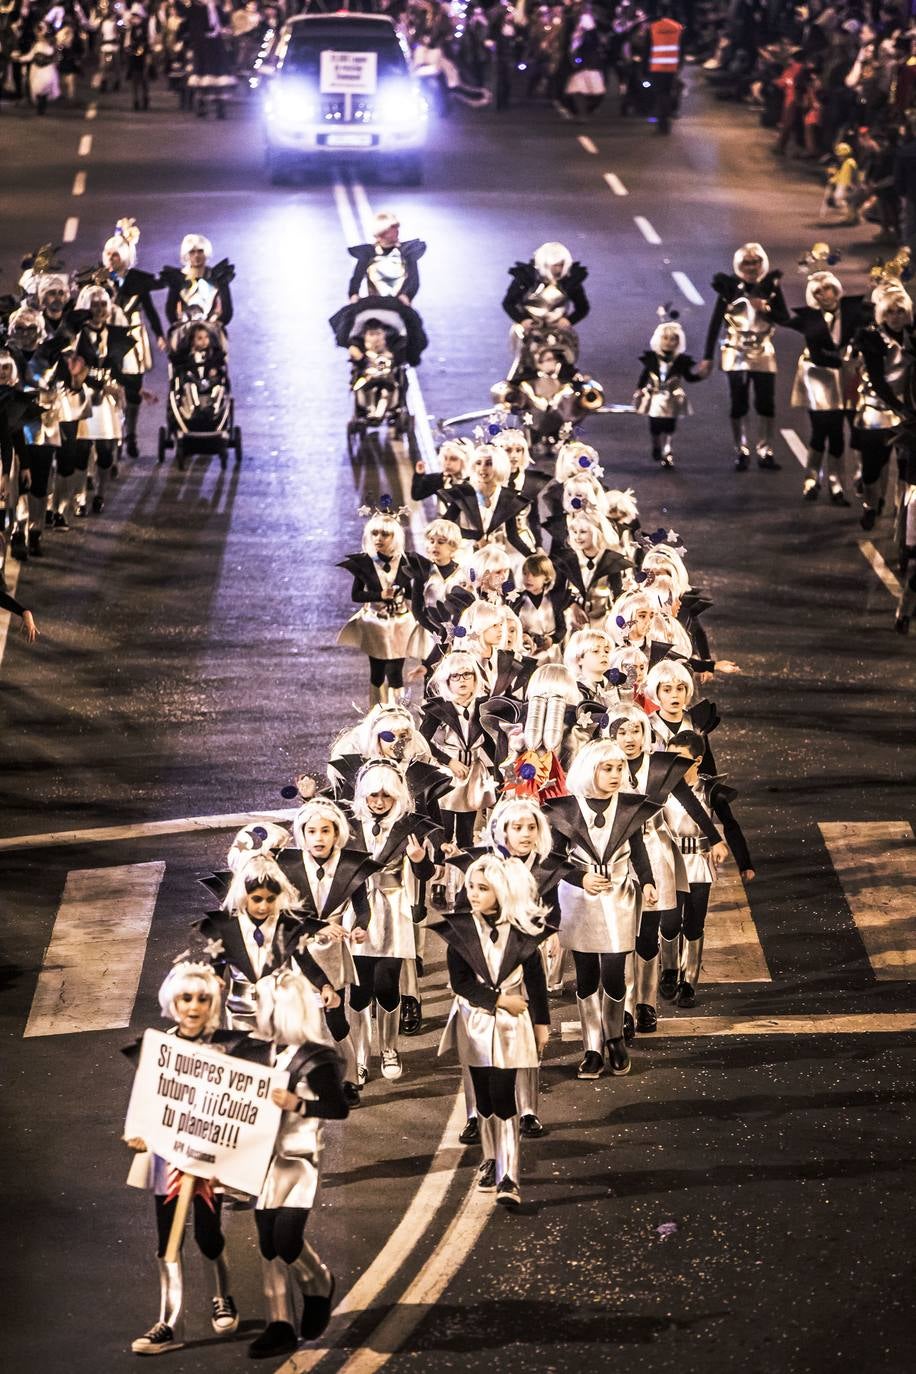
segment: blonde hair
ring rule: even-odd
[[[528,798],[504,798],[496,805],[491,814],[486,831],[487,842],[494,848],[507,849],[506,829],[510,822],[523,816],[535,820],[537,828],[537,837],[535,852],[538,858],[543,861],[552,850],[552,837],[550,828],[542,810],[534,801]]]
[[[585,522],[593,528],[596,537],[595,542],[601,551],[608,549],[619,549],[620,545],[617,532],[602,510],[592,509],[575,510],[568,513],[566,517],[567,531],[571,535],[573,525],[577,522]]]
[[[594,448],[578,440],[572,440],[564,443],[558,448],[555,462],[554,475],[555,479],[562,484],[574,476],[590,471],[600,482],[601,472],[599,455]]]
[[[447,541],[456,551],[462,546],[463,538],[460,528],[455,522],[441,518],[436,518],[427,525],[424,531],[424,538],[429,538],[435,536]]]
[[[682,597],[691,585],[685,562],[682,557],[671,545],[661,544],[649,550],[643,561],[643,570],[648,571],[658,570],[666,572],[672,578],[672,582],[678,597]]]
[[[393,761],[375,759],[363,765],[357,776],[351,809],[355,818],[361,821],[378,819],[368,806],[367,797],[382,790],[393,799],[393,804],[386,817],[395,822],[411,812],[412,806],[411,796],[401,771]]]
[[[523,456],[519,465],[519,470],[524,471],[533,461],[527,438],[522,430],[518,428],[511,427],[502,430],[493,440],[493,444],[499,447],[507,449],[510,445],[517,445],[523,449]]]
[[[576,756],[567,775],[567,789],[572,796],[587,797],[595,795],[595,774],[599,765],[612,760],[626,761],[626,756],[614,740],[602,739],[589,742],[583,746]]]
[[[285,968],[272,976],[260,979],[255,986],[256,1013],[259,1035],[280,1044],[297,1046],[307,1043],[325,1043],[326,1037],[323,1011],[319,997],[303,974],[291,968]]]
[[[571,635],[564,652],[564,665],[577,676],[581,670],[582,661],[586,652],[605,644],[611,653],[615,646],[612,638],[605,630],[595,627],[579,629]]]
[[[680,324],[672,320],[663,320],[656,327],[650,339],[649,346],[650,350],[656,353],[661,351],[662,336],[664,332],[671,331],[676,335],[675,356],[682,354],[686,347],[686,338],[683,329]]]
[[[264,887],[280,896],[279,912],[289,912],[295,910],[300,903],[300,895],[275,860],[267,854],[256,854],[236,868],[222,904],[223,909],[229,912],[247,911],[247,897],[259,888]]]
[[[667,658],[659,662],[649,671],[644,688],[646,694],[657,702],[657,689],[662,683],[677,682],[684,683],[688,687],[687,706],[693,701],[695,686],[692,674],[681,661],[675,659]]]
[[[476,550],[468,561],[467,567],[470,582],[474,588],[487,573],[504,568],[511,578],[512,574],[512,562],[505,547],[497,543],[488,543],[482,549]]]
[[[446,701],[453,702],[454,698],[448,684],[449,677],[456,671],[472,671],[475,679],[475,693],[480,696],[485,690],[485,683],[477,660],[473,654],[465,650],[454,650],[441,658],[429,678],[429,687],[431,695],[437,695]]]
[[[178,995],[189,990],[194,985],[202,985],[211,998],[210,1012],[204,1027],[204,1034],[210,1035],[218,1028],[221,1021],[223,985],[209,964],[183,960],[172,966],[160,987],[158,997],[161,1012],[164,1018],[177,1021],[175,1005]]]
[[[653,741],[650,719],[643,710],[634,703],[621,703],[619,707],[615,708],[610,714],[609,728],[611,733],[607,737],[616,743],[616,731],[624,721],[636,723],[641,727],[643,736],[642,749],[643,753],[651,752]]]
[[[293,834],[295,843],[302,852],[306,849],[304,832],[309,821],[316,816],[331,823],[335,827],[336,835],[335,848],[342,848],[350,839],[350,829],[345,815],[335,803],[329,800],[314,798],[304,803],[295,816],[293,824]]]
[[[384,513],[377,513],[368,518],[364,527],[361,544],[362,552],[374,557],[374,552],[371,542],[371,535],[373,531],[382,528],[394,536],[394,552],[392,556],[398,556],[403,555],[405,548],[405,537],[404,530],[400,522],[394,516]]]
[[[481,444],[475,447],[468,480],[476,489],[477,476],[473,469],[473,462],[482,457],[490,457],[495,478],[499,485],[505,486],[511,475],[511,465],[505,450],[492,444]]]
[[[474,452],[473,444],[468,439],[448,439],[438,448],[438,459],[441,466],[446,455],[450,453],[459,456],[462,462],[462,476],[466,475]]]
[[[501,858],[493,854],[487,854],[473,861],[465,873],[465,888],[473,876],[481,875],[494,890],[500,914],[508,923],[523,933],[531,935],[540,934],[544,928],[546,910],[539,902],[536,884],[527,867],[517,858]]]
[[[608,632],[618,645],[622,645],[627,634],[631,628],[637,612],[644,610],[654,615],[654,609],[648,596],[642,590],[630,590],[622,594],[611,607],[608,618]],[[625,621],[621,626],[620,620]]]
[[[283,827],[269,820],[253,820],[239,830],[233,840],[227,855],[227,865],[234,871],[254,856],[260,854],[275,855],[288,845],[290,840],[289,832]]]
[[[392,731],[409,727],[410,731],[410,759],[418,757],[428,759],[430,756],[427,744],[417,729],[413,716],[407,708],[395,705],[385,706],[378,705],[370,711],[358,727],[356,740],[358,751],[367,759],[381,754],[379,735],[384,730]]]
[[[213,247],[211,241],[203,235],[195,233],[189,233],[183,237],[180,247],[180,260],[183,266],[189,264],[190,253],[196,249],[202,249],[207,263],[213,256]]]
[[[569,478],[563,483],[562,496],[563,509],[567,515],[576,515],[594,510],[605,516],[607,507],[606,494],[598,479],[589,471],[582,471]],[[577,500],[580,502],[578,507],[572,503]]]

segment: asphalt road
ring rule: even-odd
[[[446,1004],[438,958],[430,976],[429,1029],[407,1052],[404,1079],[368,1089],[371,1102],[331,1137],[314,1235],[346,1294],[407,1213],[417,1241],[330,1328],[320,1369],[485,1370],[500,1362],[561,1372],[638,1363],[644,1374],[908,1369],[913,1315],[913,1036],[891,1033],[890,1016],[914,1010],[910,982],[877,977],[849,893],[831,863],[821,824],[913,821],[912,645],[892,634],[893,600],[860,551],[855,512],[800,504],[801,468],[781,442],[782,473],[733,474],[723,386],[717,377],[696,389],[672,474],[650,464],[643,420],[600,416],[589,430],[615,483],[636,488],[645,523],[679,529],[696,579],[711,592],[714,651],[741,664],[745,675],[718,683],[717,759],[735,786],[759,876],[747,895],[771,981],[704,987],[697,1016],[869,1015],[869,1033],[660,1037],[639,1044],[630,1078],[586,1086],[571,1078],[577,1043],[559,1035],[575,1004],[559,1003],[542,1104],[548,1135],[525,1150],[525,1209],[515,1219],[463,1210],[475,1154],[439,1148],[459,1079],[434,1056]],[[348,579],[333,565],[358,544],[360,500],[402,488],[410,469],[402,452],[356,468],[345,458],[346,369],[325,322],[345,297],[350,218],[366,206],[330,178],[294,188],[266,185],[252,110],[239,103],[224,125],[179,116],[160,90],[148,115],[126,115],[122,98],[104,98],[94,122],[64,111],[43,122],[5,108],[0,133],[6,187],[0,285],[7,290],[20,255],[80,219],[69,263],[87,265],[122,214],[141,223],[140,266],[174,262],[183,233],[201,230],[237,265],[230,365],[247,456],[239,469],[199,460],[184,474],[153,459],[165,382],[160,364],[142,423],[143,458],[125,463],[103,514],[46,541],[47,557],[22,569],[18,589],[45,633],[33,651],[11,635],[0,670],[0,835],[10,837],[277,807],[280,787],[303,767],[321,768],[329,739],[365,699],[362,662],[333,642],[350,609]],[[133,1366],[128,1343],[155,1318],[155,1281],[147,1201],[121,1185],[128,1164],[118,1136],[130,1081],[118,1047],[157,1018],[155,990],[200,903],[192,877],[220,860],[225,830],[1,850],[6,1218],[9,1239],[0,1259],[10,1369],[119,1371]],[[364,184],[372,208],[397,207],[406,233],[428,240],[420,302],[432,343],[419,376],[434,417],[482,405],[506,363],[506,321],[499,308],[509,263],[557,237],[590,267],[591,316],[582,327],[583,357],[614,401],[629,399],[659,303],[678,303],[692,351],[701,350],[713,276],[745,239],[760,239],[786,274],[790,304],[804,295],[794,262],[817,237],[818,186],[775,160],[749,114],[694,95],[669,141],[608,111],[586,128],[560,120],[550,107],[460,114],[435,131],[423,189]],[[129,1030],[22,1038],[68,872],[157,860],[166,862]],[[212,1339],[192,1257],[192,1345],[168,1359],[176,1374],[245,1368],[245,1342]],[[243,1212],[227,1223],[237,1296],[250,1331],[261,1315],[253,1229]],[[866,228],[836,235],[852,287],[876,250]],[[782,342],[781,426],[804,432],[786,399],[794,347]],[[670,275],[683,271],[706,303],[692,305]],[[441,1206],[424,1207],[422,1189],[439,1180]],[[903,913],[900,938],[912,942],[913,910]],[[77,170],[88,173],[84,195],[70,194]]]

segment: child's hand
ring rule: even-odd
[[[720,841],[712,846],[710,853],[711,862],[715,871],[728,861],[729,854],[729,850],[727,845],[724,841]]]
[[[609,879],[597,873],[587,872],[583,880],[583,887],[586,893],[590,895],[597,895],[609,891],[611,886]]]
[[[656,887],[651,883],[645,885],[642,890],[643,899],[646,904],[651,907],[657,906],[658,902],[658,895]]]
[[[461,852],[461,847],[456,844],[452,841],[445,841],[441,846],[441,854],[447,858],[451,858]]]
[[[415,464],[415,472],[421,475],[425,474],[427,470],[425,462],[422,460],[418,460]]]
[[[297,1096],[286,1090],[277,1088],[271,1091],[271,1099],[274,1104],[286,1111],[295,1111],[300,1100]]]
[[[323,1004],[326,1009],[335,1009],[341,1005],[341,998],[330,984],[325,984],[321,990],[321,999]]]
[[[125,1138],[125,1144],[132,1150],[139,1153],[148,1151],[146,1143],[142,1138],[137,1137]]]
[[[754,869],[741,870],[741,877],[746,882],[750,882],[754,880],[756,875]]]
[[[467,779],[469,772],[468,767],[456,759],[450,759],[447,766],[458,781],[463,781]]]
[[[507,1011],[511,1015],[517,1017],[523,1015],[527,1010],[527,1001],[523,996],[513,993],[501,993],[498,1000],[497,1006]]]
[[[350,937],[352,941],[358,944],[364,943],[368,938],[368,931],[361,927],[354,927],[350,933]]]
[[[339,924],[335,922],[331,922],[324,927],[320,933],[324,937],[328,938],[332,941],[342,943],[348,938],[348,932]]]
[[[550,1034],[550,1029],[549,1025],[534,1024],[534,1033],[535,1041],[539,1056],[542,1056],[545,1049],[548,1043]]]
[[[406,852],[409,859],[417,864],[422,861],[425,855],[425,849],[417,840],[415,836],[409,835],[406,848]]]

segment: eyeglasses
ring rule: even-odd
[[[472,671],[464,671],[451,674],[448,679],[449,683],[471,680],[473,680],[475,675]]]

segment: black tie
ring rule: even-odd
[[[388,556],[379,555],[378,560],[380,565],[386,573],[390,571],[392,558]]]
[[[325,874],[325,870],[323,866],[318,866],[316,870],[316,875],[319,881],[321,881]]]
[[[471,718],[470,708],[464,708],[462,713],[465,720],[469,722]]]
[[[595,561],[592,557],[586,560],[586,566],[589,571],[593,571],[595,566]]]
[[[254,921],[253,923],[255,927],[253,934],[253,938],[255,943],[259,949],[262,948],[265,942],[265,937],[261,927],[261,921]]]
[[[372,826],[372,833],[374,837],[378,837],[381,833],[382,825],[380,821],[376,820]]]
[[[594,814],[594,818],[593,825],[597,828],[603,828],[606,823],[606,819],[605,812],[612,798],[602,799],[594,799],[588,798],[587,803]]]
[[[499,936],[497,927],[499,919],[498,916],[490,916],[484,915],[482,918],[489,929],[489,938],[492,943],[498,943]]]

